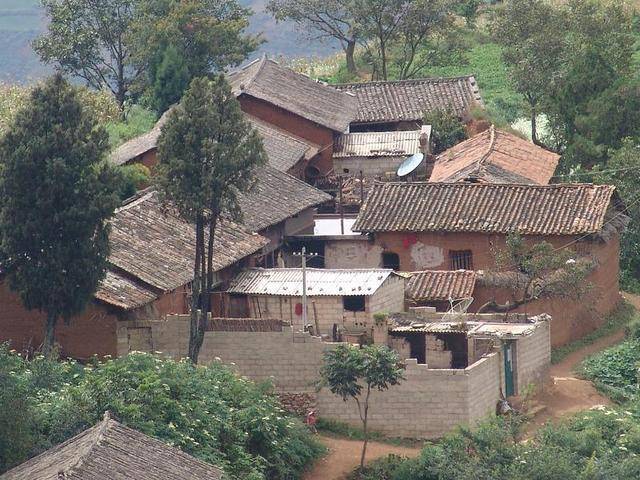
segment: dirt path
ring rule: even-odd
[[[624,337],[624,330],[622,329],[612,334],[602,338],[570,354],[558,364],[550,366],[550,381],[545,390],[536,396],[535,402],[547,408],[537,415],[532,422],[531,432],[551,419],[557,419],[599,405],[610,405],[611,401],[599,393],[591,382],[577,378],[574,371],[585,358],[595,353],[603,350],[622,341]],[[624,293],[624,297],[636,307],[640,309],[640,296]]]
[[[341,439],[332,437],[320,436],[320,440],[329,450],[328,455],[318,461],[314,466],[303,478],[303,480],[336,480],[343,479],[359,465],[362,446],[362,441]],[[419,448],[400,447],[382,443],[374,442],[370,442],[367,449],[367,461],[393,454],[408,456],[416,456],[421,452]]]

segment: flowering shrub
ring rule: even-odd
[[[5,468],[68,438],[99,421],[106,409],[126,425],[159,439],[203,460],[221,467],[234,478],[251,479],[293,479],[298,477],[308,463],[322,452],[322,447],[309,435],[300,422],[286,414],[267,385],[257,385],[236,375],[218,362],[208,367],[197,367],[188,362],[177,362],[142,353],[134,353],[124,358],[83,366],[73,362],[53,362],[40,358],[28,362],[3,347],[0,351],[0,379],[12,378],[12,392],[20,394],[21,421],[18,426],[0,422],[0,438],[11,439],[19,434],[21,449],[12,448],[10,459],[1,466]],[[10,402],[3,390],[0,400]],[[6,403],[2,403],[0,411],[6,411]]]

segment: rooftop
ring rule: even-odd
[[[314,269],[308,268],[306,274],[307,296],[368,296],[374,294],[394,271],[387,269]],[[288,296],[302,296],[302,268],[285,268],[263,269],[256,268],[241,272],[232,282],[227,292],[239,294]]]
[[[157,480],[218,480],[222,478],[221,470],[160,441],[123,425],[114,420],[106,413],[103,420],[96,425],[18,466],[0,476],[2,480]]]
[[[544,185],[548,184],[555,172],[560,156],[554,153],[537,146],[530,142],[510,133],[498,130],[491,126],[491,128],[474,136],[467,140],[458,144],[442,153],[438,156],[430,180],[432,182],[451,182],[468,181],[492,183],[526,183]]]
[[[417,182],[413,183],[375,182],[359,214],[353,230],[361,232],[474,232],[506,234],[516,232],[528,235],[586,235],[602,233],[604,229],[619,220],[623,228],[623,207],[615,194],[615,187],[607,185],[577,184],[557,184],[544,186],[530,185],[447,183]],[[616,212],[607,220],[610,210]]]
[[[455,271],[427,271],[413,272],[407,284],[406,291],[406,297],[416,302],[457,300],[472,297],[474,291],[476,280],[476,275],[474,271],[462,270]]]
[[[114,150],[109,157],[109,161],[115,165],[125,165],[138,157],[156,148],[158,140],[160,136],[162,127],[166,122],[170,110],[169,108],[161,117],[152,129],[148,132],[126,142]]]
[[[240,196],[240,205],[243,215],[243,224],[250,230],[256,232],[268,227],[279,223],[298,214],[308,208],[314,207],[333,199],[330,195],[286,173],[269,166],[257,168],[256,174],[258,180],[255,185],[253,190]]]
[[[421,121],[425,113],[440,109],[448,109],[454,111],[459,117],[467,117],[472,106],[483,103],[474,76],[464,76],[452,78],[427,78],[410,80],[369,82],[334,85],[338,90],[355,94],[358,100],[358,111],[352,123],[379,123],[405,121]]]
[[[235,95],[239,96],[244,94],[267,102],[315,123],[341,133],[347,131],[349,124],[357,114],[358,102],[354,96],[336,90],[265,57],[261,57],[227,76]]]
[[[267,154],[269,165],[281,171],[286,172],[297,164],[301,159],[310,159],[319,152],[319,146],[291,134],[250,115],[245,115],[261,136],[265,150]]]
[[[420,152],[420,130],[413,131],[366,132],[360,133],[352,133],[340,135],[335,142],[333,155],[335,158],[358,157],[364,157],[409,156],[414,154]]]

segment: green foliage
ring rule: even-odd
[[[98,128],[92,115],[80,102],[77,91],[57,75],[32,91],[28,102],[17,114],[7,133],[0,140],[0,198],[0,264],[12,290],[17,292],[26,308],[47,312],[46,351],[53,345],[53,330],[58,317],[68,319],[84,309],[104,275],[109,250],[107,221],[117,204],[114,181],[102,164],[107,148],[107,136],[104,129]]]
[[[139,105],[134,105],[126,110],[124,119],[115,119],[105,124],[109,137],[109,142],[112,148],[116,148],[127,141],[143,134],[151,130],[155,125],[157,118],[154,112],[150,111]]]
[[[585,377],[618,393],[617,398],[629,399],[638,394],[638,369],[640,365],[640,340],[633,338],[597,354],[585,360],[580,371]]]
[[[123,106],[133,85],[140,77],[142,72],[131,64],[131,50],[127,38],[134,20],[137,0],[104,0],[97,2],[90,0],[42,0],[42,5],[49,19],[48,31],[34,42],[34,49],[45,63],[51,64],[64,73],[84,79],[91,86],[96,89],[108,88],[114,95],[119,105]]]
[[[614,311],[610,313],[605,324],[580,339],[558,348],[554,348],[551,353],[551,363],[556,364],[563,360],[567,355],[584,347],[623,328],[635,321],[638,317],[635,309],[629,302],[621,301]]]
[[[0,394],[0,416],[10,406],[20,402],[20,422],[0,422],[0,439],[10,440],[6,444],[0,440],[0,448],[10,448],[3,467],[26,460],[27,456],[63,441],[100,420],[104,411],[108,410],[124,424],[157,438],[205,461],[223,467],[233,478],[252,479],[296,479],[308,463],[324,451],[297,420],[287,416],[268,386],[259,386],[241,378],[219,363],[207,367],[194,367],[190,362],[176,362],[141,353],[103,363],[95,362],[85,367],[72,362],[52,362],[41,357],[29,362],[0,346],[0,381],[11,383],[11,391],[24,394],[18,398]]]
[[[456,480],[465,479],[480,480],[489,479],[512,480],[632,480],[640,476],[640,464],[637,455],[640,444],[640,430],[639,419],[635,410],[629,411],[604,409],[600,411],[583,412],[558,425],[551,423],[542,428],[535,437],[523,442],[518,441],[521,422],[517,417],[492,419],[481,424],[476,430],[461,429],[436,444],[428,444],[417,459],[403,459],[393,456],[370,463],[360,474],[351,478],[362,480]]]
[[[122,200],[132,197],[138,191],[149,185],[151,178],[150,170],[145,165],[137,163],[134,164],[116,167],[116,173],[118,176],[119,189],[118,193],[118,197]]]
[[[178,103],[189,84],[190,79],[186,60],[180,55],[178,51],[173,45],[169,45],[162,53],[161,62],[155,71],[152,88],[153,102],[155,110],[160,116],[163,113],[172,105]]]
[[[464,124],[453,111],[443,110],[441,109],[430,112],[424,116],[423,121],[424,125],[432,125],[433,154],[437,154],[441,153],[464,140],[468,138]]]

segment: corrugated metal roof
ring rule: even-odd
[[[333,156],[336,158],[355,157],[409,156],[419,152],[420,148],[419,140],[420,134],[420,130],[414,130],[412,131],[368,132],[343,134],[336,139]]]
[[[490,323],[470,321],[471,322],[436,322],[414,323],[408,326],[400,326],[389,329],[393,333],[409,333],[454,334],[456,333],[465,334],[470,337],[476,336],[503,337],[521,337],[533,334],[542,321],[548,321],[547,317],[543,318],[541,317],[532,317],[532,323]]]
[[[357,296],[362,295],[369,296],[376,292],[389,276],[394,272],[389,269],[306,269],[307,296]],[[228,293],[262,295],[293,296],[302,296],[302,268],[285,268],[263,269],[257,268],[244,271],[235,277],[227,291]]]

